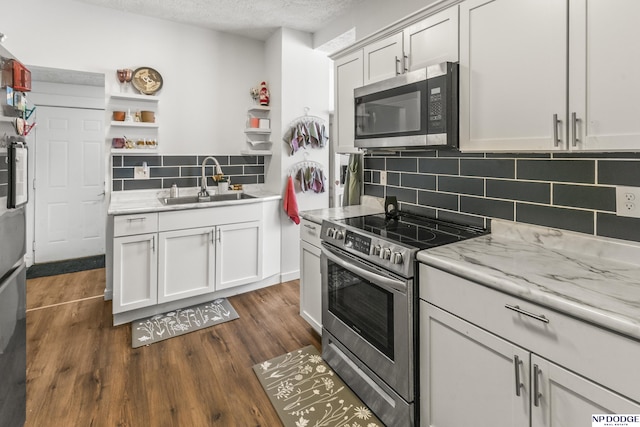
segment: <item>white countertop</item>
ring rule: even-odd
[[[261,185],[244,185],[242,192],[255,197],[251,199],[232,200],[174,205],[165,205],[158,199],[169,196],[169,189],[157,190],[149,190],[121,191],[112,193],[108,210],[108,215],[132,214],[150,212],[169,211],[206,208],[229,205],[262,203],[264,201],[281,199],[281,195],[263,190]],[[197,195],[200,187],[180,188],[179,196]],[[211,195],[215,191],[215,187],[209,187]],[[233,193],[237,191],[229,191],[229,193]]]
[[[367,215],[378,214],[384,212],[383,204],[383,200],[373,197],[363,196],[361,205],[357,205],[341,207],[327,208],[303,211],[299,212],[301,218],[320,224],[321,224],[323,220],[341,219]]]
[[[640,340],[640,245],[620,240],[603,238],[554,229],[498,220],[492,220],[492,234],[418,252],[417,260],[421,262],[481,284],[545,306],[635,338]]]

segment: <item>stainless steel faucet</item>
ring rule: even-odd
[[[201,197],[205,197],[209,196],[207,185],[207,179],[205,175],[205,165],[208,160],[212,160],[215,164],[215,175],[223,175],[222,170],[218,161],[215,157],[209,156],[203,160],[201,167],[201,189],[197,196]]]

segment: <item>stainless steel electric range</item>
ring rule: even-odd
[[[322,247],[321,265],[322,277],[322,320],[323,324],[322,347],[323,358],[376,414],[388,426],[416,426],[415,400],[416,392],[416,349],[417,293],[415,287],[416,253],[421,250],[467,239],[485,234],[484,229],[441,221],[401,212],[393,216],[378,214],[323,222],[321,231]]]

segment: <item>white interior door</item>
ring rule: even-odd
[[[40,263],[105,254],[105,223],[106,213],[104,207],[104,111],[84,109],[39,106],[36,112],[37,127],[36,134],[34,261]]]

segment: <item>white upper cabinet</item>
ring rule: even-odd
[[[571,149],[592,150],[640,150],[640,145],[640,51],[632,46],[640,37],[640,27],[637,22],[640,15],[640,3],[636,0],[570,0],[569,47],[570,60],[569,73],[569,143]],[[572,120],[575,112],[576,124]]]
[[[403,32],[404,65],[406,69],[410,71],[447,61],[456,63],[459,59],[458,43],[459,15],[459,6],[453,6],[406,28]]]
[[[363,85],[363,56],[362,49],[356,52],[335,60],[334,66],[335,92],[335,136],[334,141],[337,141],[335,147],[336,152],[341,153],[345,153],[356,152],[357,150],[354,146],[355,120],[354,99],[354,89]]]
[[[462,151],[603,151],[636,150],[640,148],[640,103],[640,79],[635,77],[640,66],[640,53],[628,47],[629,41],[640,38],[640,28],[632,17],[640,16],[640,2],[632,0],[468,0],[460,5],[460,146]]]
[[[565,148],[567,73],[567,4],[562,0],[468,0],[460,5],[460,148],[466,151],[513,151],[558,150]]]
[[[364,59],[364,84],[374,83],[403,73],[446,61],[458,62],[458,6],[454,6],[407,27],[402,31],[367,45],[363,47]]]
[[[364,64],[364,83],[365,85],[390,78],[403,73],[403,66],[404,62],[403,55],[403,33],[397,33],[393,35],[368,45],[363,48]]]

